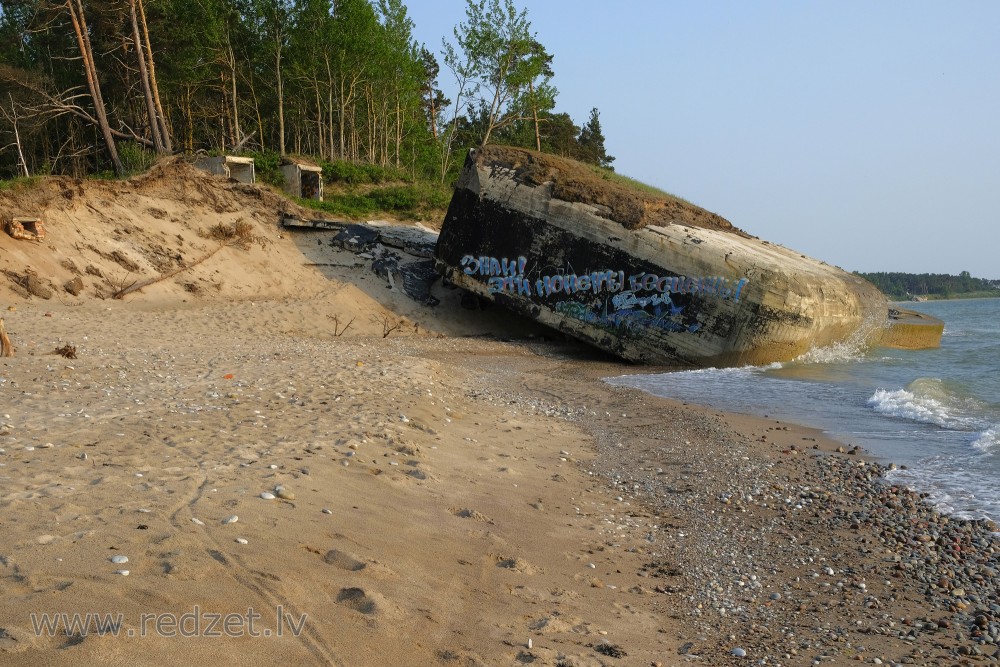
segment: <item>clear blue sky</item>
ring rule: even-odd
[[[622,0],[514,0],[527,11],[535,34],[553,56],[558,110],[567,112],[581,125],[592,107],[598,107],[607,147],[617,171],[666,190],[717,213],[748,232],[850,270],[955,273],[968,269],[976,277],[1000,277],[1000,1],[853,0],[754,2]],[[416,38],[441,58],[441,42],[465,16],[466,0],[408,0]],[[441,85],[450,98],[451,75],[442,62]]]

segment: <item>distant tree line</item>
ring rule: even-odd
[[[466,15],[443,45],[443,63],[454,80],[455,100],[446,99],[440,85],[441,66],[436,55],[413,38],[413,23],[402,0],[0,0],[0,177],[54,173],[82,176],[102,171],[128,173],[158,154],[209,152],[252,152],[281,156],[298,154],[329,162],[347,161],[403,170],[416,178],[446,181],[453,178],[467,148],[491,142],[524,146],[611,167],[596,107],[582,126],[555,108],[553,58],[533,33],[526,13],[508,0],[467,0]]]
[[[953,298],[970,295],[985,296],[1000,296],[1000,280],[990,280],[972,277],[968,271],[963,271],[959,275],[939,274],[917,274],[894,272],[856,273],[870,282],[890,298],[901,300],[909,299],[918,296],[927,296],[933,298]]]

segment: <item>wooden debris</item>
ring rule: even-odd
[[[0,357],[14,357],[14,347],[5,329],[4,320],[0,317]]]

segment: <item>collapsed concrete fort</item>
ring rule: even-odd
[[[861,344],[893,344],[910,347],[937,347],[944,324],[934,318],[890,308],[885,296],[861,277],[745,233],[717,215],[669,195],[648,193],[574,161],[517,148],[489,146],[469,152],[439,236],[435,257],[437,269],[452,283],[524,315],[631,361],[702,366],[731,366],[791,360],[812,349],[852,339]]]

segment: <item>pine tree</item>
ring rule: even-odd
[[[592,108],[589,119],[582,129],[578,138],[579,150],[578,158],[584,162],[597,165],[601,167],[613,170],[611,163],[616,159],[606,153],[605,140],[601,127],[598,108]]]

